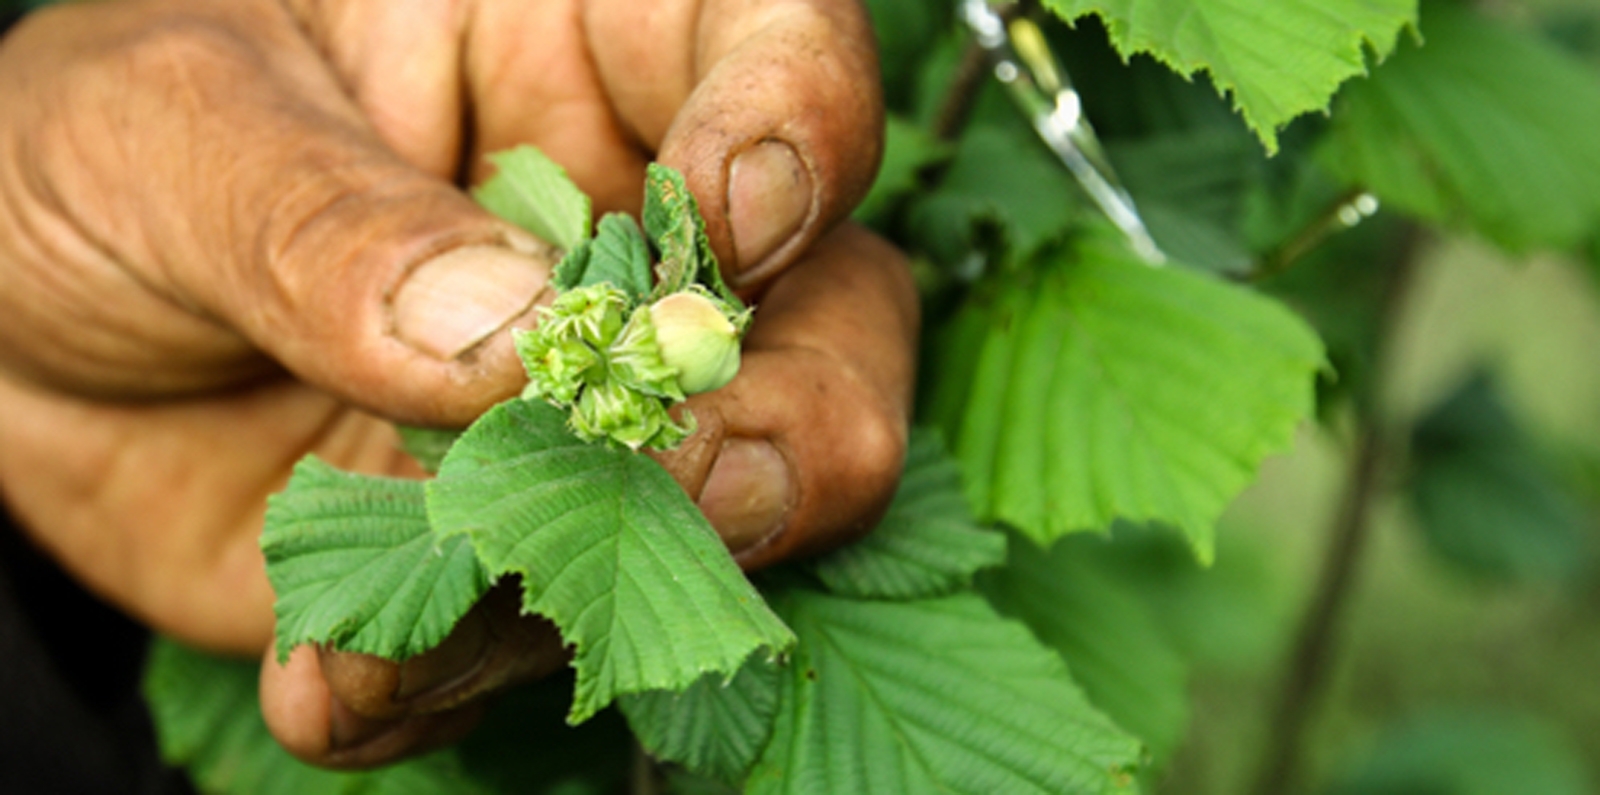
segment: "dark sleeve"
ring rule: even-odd
[[[26,8],[20,3],[0,0],[0,38],[26,13]]]
[[[181,773],[163,768],[157,753],[147,711],[137,687],[148,637],[145,630],[80,588],[15,530],[0,508],[0,793],[95,793],[149,795],[192,792]]]
[[[77,586],[55,564],[32,547],[16,529],[0,503],[0,792],[14,795],[96,793],[140,795],[192,794],[185,777],[162,766],[138,683],[148,639],[145,630]],[[0,39],[26,13],[26,5],[15,0],[0,0]]]
[[[137,687],[148,637],[145,630],[83,590],[18,532],[0,503],[0,792],[15,795],[97,793],[139,795],[193,795],[183,774],[163,768],[157,752],[147,710]],[[27,11],[26,4],[15,0],[0,0],[0,40]]]

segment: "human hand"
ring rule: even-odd
[[[903,450],[916,324],[915,298],[900,255],[859,228],[828,229],[863,192],[879,153],[877,79],[866,22],[854,4],[835,0],[705,3],[322,2],[129,0],[36,13],[0,44],[0,418],[0,491],[23,528],[88,587],[159,630],[210,649],[258,654],[270,644],[272,598],[256,543],[265,499],[308,451],[344,468],[376,474],[421,475],[395,448],[389,421],[459,426],[520,388],[523,376],[503,329],[533,323],[553,252],[480,211],[449,184],[456,175],[483,177],[482,153],[531,142],[564,164],[601,210],[635,210],[650,153],[684,172],[706,213],[713,244],[736,286],[762,300],[739,379],[690,402],[702,430],[663,460],[748,567],[834,544],[867,528],[892,491]],[[264,666],[262,700],[269,725],[290,750],[321,765],[373,765],[457,736],[473,718],[473,697],[561,663],[551,633],[490,597],[440,650],[402,665],[302,648],[287,666]]]

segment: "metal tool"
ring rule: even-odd
[[[994,74],[1014,102],[1029,118],[1038,134],[1063,162],[1094,203],[1125,234],[1136,253],[1155,266],[1167,260],[1151,236],[1137,208],[1115,173],[1082,109],[1080,98],[1037,24],[1018,13],[1014,0],[959,0],[959,14],[989,58]]]

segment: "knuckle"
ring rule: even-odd
[[[891,492],[899,480],[907,446],[907,428],[895,412],[879,409],[865,412],[858,421],[853,437],[856,441],[855,476],[872,491],[880,494]]]
[[[851,401],[856,408],[847,420],[849,431],[842,437],[850,440],[849,454],[841,457],[843,465],[840,480],[871,527],[886,506],[899,482],[907,447],[908,431],[903,413],[896,410],[885,401],[863,396],[861,400]]]
[[[128,28],[112,40],[97,56],[101,63],[125,68],[135,80],[188,83],[200,75],[207,75],[214,79],[248,66],[254,60],[252,44],[231,26],[218,19],[188,14],[168,13],[151,16]]]

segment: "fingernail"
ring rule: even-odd
[[[500,247],[475,245],[450,250],[415,268],[395,294],[391,306],[396,337],[415,348],[440,359],[453,359],[484,340],[527,311],[547,285],[550,268],[544,263]]]
[[[788,462],[769,441],[734,438],[725,443],[707,479],[698,504],[733,553],[756,547],[781,531],[793,498],[793,479]]]
[[[447,688],[468,678],[477,672],[486,660],[490,638],[485,618],[478,611],[471,611],[461,620],[442,644],[401,664],[394,696],[395,701],[402,702]]]
[[[813,188],[810,176],[795,150],[789,144],[778,141],[768,141],[753,146],[736,157],[730,167],[728,205],[738,272],[744,275],[758,269],[763,261],[791,238],[805,221],[813,201]]]

